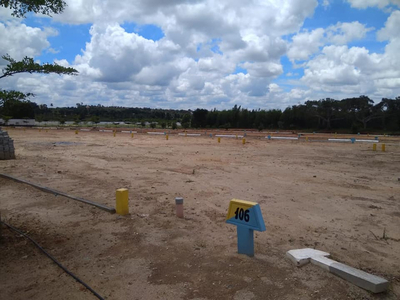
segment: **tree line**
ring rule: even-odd
[[[231,128],[252,129],[282,129],[291,130],[310,129],[331,131],[362,132],[373,130],[382,130],[394,132],[400,132],[400,97],[393,99],[383,98],[377,105],[367,96],[362,96],[340,100],[326,99],[307,101],[303,104],[294,105],[283,110],[277,109],[265,110],[259,109],[251,110],[235,105],[232,109],[224,110],[209,110],[205,109],[187,110],[160,109],[106,106],[100,105],[86,105],[78,102],[75,107],[54,107],[43,104],[39,105],[27,99],[27,95],[19,92],[7,93],[0,91],[0,113],[5,119],[14,118],[34,118],[38,121],[58,121],[62,124],[67,121],[99,123],[101,121],[136,123],[157,122],[161,124],[163,128],[172,126],[179,121],[184,128],[222,128],[227,129]]]

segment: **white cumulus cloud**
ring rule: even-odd
[[[364,9],[370,7],[376,7],[383,8],[389,5],[395,5],[400,6],[400,0],[347,0],[350,4],[351,6],[355,8]]]

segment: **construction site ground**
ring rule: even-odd
[[[2,220],[26,232],[71,271],[107,299],[400,299],[400,138],[387,138],[386,152],[372,150],[371,143],[330,143],[315,135],[313,140],[266,140],[262,134],[247,137],[245,146],[241,139],[223,138],[219,144],[216,138],[169,135],[168,141],[161,135],[119,133],[83,132],[76,134],[71,130],[6,129],[15,142],[16,160],[0,161],[0,173],[4,173],[79,197],[114,207],[116,188],[129,189],[130,215],[118,216],[67,198],[46,193],[29,186],[0,177],[0,207]],[[26,239],[3,227],[0,248],[0,299],[96,299],[93,295],[54,264]],[[333,259],[387,279],[391,283],[389,291],[375,296],[312,264],[297,268],[284,256],[287,250],[307,247],[330,252]],[[229,201],[233,198],[258,202],[261,207],[267,231],[255,233],[255,254],[253,258],[237,254],[236,227],[225,223]],[[175,216],[175,197],[183,197],[185,219],[180,219]]]

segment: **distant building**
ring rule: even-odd
[[[9,119],[7,123],[7,125],[14,126],[35,126],[35,119]],[[5,121],[4,120],[0,118],[0,125],[5,125]]]

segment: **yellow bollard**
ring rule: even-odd
[[[238,139],[238,135],[236,135],[236,139]]]
[[[128,189],[122,188],[116,190],[116,213],[120,215],[125,215],[129,214],[128,197]]]
[[[335,139],[337,136],[337,132],[335,132]]]
[[[167,133],[166,138],[167,141],[169,139],[169,135]]]
[[[222,142],[221,141],[221,138],[219,136],[218,138],[218,143]]]
[[[48,130],[46,128],[46,132],[48,132]]]
[[[373,146],[373,151],[376,151],[377,146],[378,145],[374,143]]]
[[[244,145],[246,142],[245,138],[242,139],[242,144]]]
[[[306,142],[308,142],[308,137],[306,137]]]
[[[385,144],[382,144],[382,152],[385,152],[386,151]]]
[[[134,137],[134,133],[131,133],[131,138],[133,138]]]
[[[41,132],[41,129],[39,129],[39,132]]]
[[[78,134],[78,130],[75,130],[75,134]]]
[[[114,137],[116,137],[116,131],[114,131],[113,134]]]

